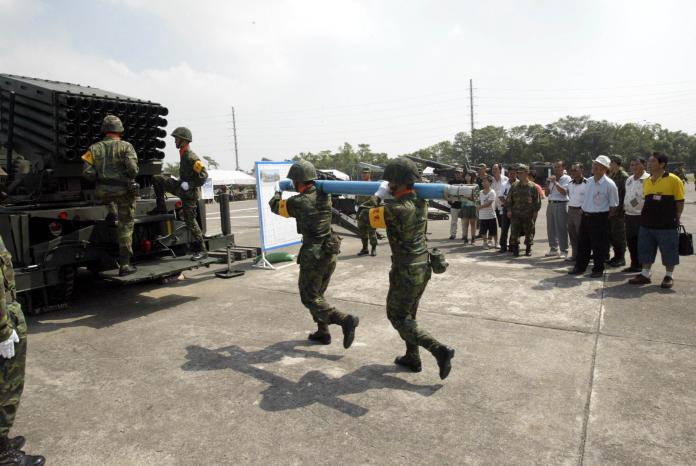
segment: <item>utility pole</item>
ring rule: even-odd
[[[475,160],[475,150],[474,127],[474,117],[473,94],[473,80],[471,79],[469,80],[470,100],[470,111],[471,133],[471,157],[472,161]]]
[[[234,106],[231,107],[232,115],[233,132],[234,142],[235,158],[236,166],[236,170],[240,170],[238,154],[238,148],[237,139],[236,124],[235,111]]]

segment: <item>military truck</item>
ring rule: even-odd
[[[154,206],[152,195],[152,176],[162,172],[168,109],[160,104],[86,86],[0,73],[0,143],[4,149],[0,155],[1,172],[0,233],[14,260],[17,288],[28,310],[36,312],[50,310],[63,304],[73,293],[76,270],[86,267],[103,279],[124,283],[130,283],[177,274],[181,271],[209,264],[218,260],[210,258],[194,263],[187,255],[191,238],[179,213],[181,202],[175,198],[167,200],[167,214],[146,215]],[[133,238],[134,263],[139,270],[134,274],[119,278],[117,268],[118,246],[116,221],[107,218],[107,209],[95,196],[95,186],[81,176],[83,165],[81,156],[91,144],[101,139],[101,122],[107,113],[120,117],[125,126],[124,139],[133,144],[139,157],[139,174],[136,180],[140,187]],[[210,251],[235,244],[228,228],[223,234],[206,239]],[[204,233],[206,225],[205,204],[199,201],[199,220]]]

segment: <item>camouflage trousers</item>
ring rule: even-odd
[[[378,243],[376,230],[370,226],[369,219],[368,215],[361,215],[363,211],[370,211],[367,209],[360,209],[357,215],[357,221],[360,234],[360,237],[363,242],[363,244],[367,244],[368,240],[371,246],[377,246]]]
[[[519,239],[523,234],[525,237],[525,245],[532,246],[535,233],[535,219],[531,216],[512,216],[510,228],[510,237],[509,242],[510,246],[515,246],[519,245]]]
[[[27,328],[23,313],[19,304],[15,302],[9,305],[9,317],[21,342],[15,344],[15,355],[12,359],[7,359],[0,357],[0,437],[7,437],[10,430],[14,422],[19,405],[24,386],[25,374],[25,368],[27,345]]]
[[[393,263],[389,275],[389,289],[387,297],[387,316],[391,324],[397,331],[406,344],[408,354],[418,357],[418,346],[422,347],[431,352],[440,346],[439,342],[426,331],[419,326],[416,318],[419,302],[431,277],[431,268],[428,261],[405,264]]]
[[[310,311],[315,322],[319,324],[340,324],[346,316],[328,303],[324,295],[336,266],[336,255],[325,253],[319,244],[303,245],[298,256],[298,261],[300,268],[298,285],[302,304]]]
[[[118,221],[118,235],[120,255],[124,258],[133,256],[132,241],[133,232],[135,221],[135,208],[136,202],[134,197],[130,194],[123,192],[112,192],[106,191],[102,192],[98,188],[97,195],[102,202],[105,203],[110,214],[114,214]]]
[[[192,196],[187,192],[182,191],[180,185],[180,181],[159,175],[155,175],[152,179],[155,193],[158,199],[164,201],[165,193],[173,194],[179,197],[182,203],[182,212],[186,226],[191,234],[194,243],[203,243],[203,237],[202,232],[198,224],[197,219],[198,200],[197,195]],[[190,188],[190,190],[195,190],[196,188]]]
[[[614,215],[609,217],[609,225],[610,243],[614,252],[614,256],[620,258],[624,258],[627,246],[626,237],[626,226],[624,216],[624,212],[621,210]]]

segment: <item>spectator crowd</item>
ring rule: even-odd
[[[498,163],[492,166],[489,174],[487,165],[481,163],[478,172],[465,172],[457,168],[449,184],[478,184],[480,189],[477,200],[450,203],[450,241],[457,238],[458,224],[461,220],[464,243],[474,245],[479,237],[486,248],[498,248],[498,253],[510,253],[516,257],[520,255],[520,240],[524,237],[524,254],[531,257],[538,212],[546,198],[546,225],[549,248],[544,257],[562,259],[572,265],[569,275],[583,275],[592,262],[591,277],[602,277],[606,268],[623,268],[621,272],[635,274],[627,283],[635,285],[649,284],[658,249],[666,272],[660,287],[672,288],[674,268],[679,264],[679,227],[684,204],[684,186],[687,181],[684,173],[673,174],[667,171],[668,156],[660,152],[653,152],[647,156],[637,155],[626,160],[620,155],[601,155],[592,161],[589,177],[585,177],[585,167],[580,163],[574,163],[567,167],[563,161],[556,161],[544,187],[538,185],[528,166],[521,164],[511,165],[505,171]]]

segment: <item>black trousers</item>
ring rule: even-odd
[[[625,215],[626,240],[631,260],[630,265],[632,267],[640,267],[641,265],[638,259],[638,237],[640,226],[640,215]]]
[[[508,243],[508,238],[511,221],[507,216],[507,212],[506,208],[503,208],[499,221],[500,223],[500,236],[499,243],[502,249],[507,249]]]
[[[584,271],[588,266],[591,254],[593,257],[593,272],[603,272],[609,253],[610,240],[609,235],[609,229],[608,212],[596,213],[583,213],[580,228],[578,244],[579,249],[576,262],[575,269]]]

